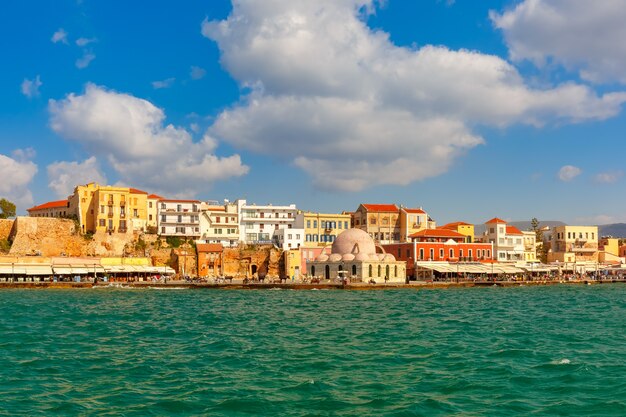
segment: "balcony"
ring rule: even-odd
[[[120,202],[120,206],[124,206],[126,205],[126,201],[125,200],[121,200]]]
[[[263,223],[267,223],[269,224],[274,223],[291,222],[295,222],[295,217],[278,217],[280,218],[272,217],[260,217],[248,216],[244,215],[243,217],[242,215],[241,221],[256,222]]]
[[[126,214],[125,212],[121,212],[120,214],[120,218],[126,218]]]
[[[114,213],[112,212],[108,212],[107,215],[107,217],[111,218],[114,217]]]
[[[123,228],[121,227],[118,229],[119,233],[126,233],[128,229],[125,227]]]

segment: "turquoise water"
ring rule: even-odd
[[[0,290],[0,415],[87,415],[336,416],[496,416],[529,415],[626,416],[626,285],[616,285],[427,290],[350,291],[85,289],[81,290]]]

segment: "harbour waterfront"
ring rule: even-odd
[[[17,415],[341,415],[360,416],[465,415],[626,415],[626,363],[626,286],[610,285],[470,289],[359,291],[202,291],[163,289],[0,290],[0,374],[0,414]]]

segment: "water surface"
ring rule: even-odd
[[[341,416],[483,416],[537,415],[626,416],[626,285],[616,285],[426,290],[347,291],[86,289],[82,290],[0,290],[0,415],[82,415]]]

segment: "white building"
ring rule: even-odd
[[[237,204],[229,203],[226,199],[224,204],[208,203],[209,204],[202,203],[200,207],[200,215],[199,219],[200,233],[200,241],[203,243],[218,243],[225,247],[232,247],[237,246],[240,238],[239,231],[239,218]]]
[[[276,206],[270,205],[260,206],[247,204],[246,200],[235,200],[239,221],[239,240],[248,243],[265,243],[270,244],[274,242],[274,236],[276,232],[281,229],[292,229],[294,224],[297,211],[296,205],[292,204],[288,206]]]
[[[297,249],[303,245],[304,241],[304,235],[305,231],[301,228],[286,228],[280,229],[275,231],[273,239],[274,239],[274,244],[280,247],[284,250]]]
[[[161,236],[200,237],[199,215],[200,201],[196,200],[179,200],[161,199],[158,203],[158,232]]]
[[[489,242],[493,243],[494,259],[498,262],[525,262],[525,256],[524,235],[520,230],[513,226],[508,225],[504,220],[498,218],[494,218],[486,222],[486,230],[482,240],[485,242]]]

